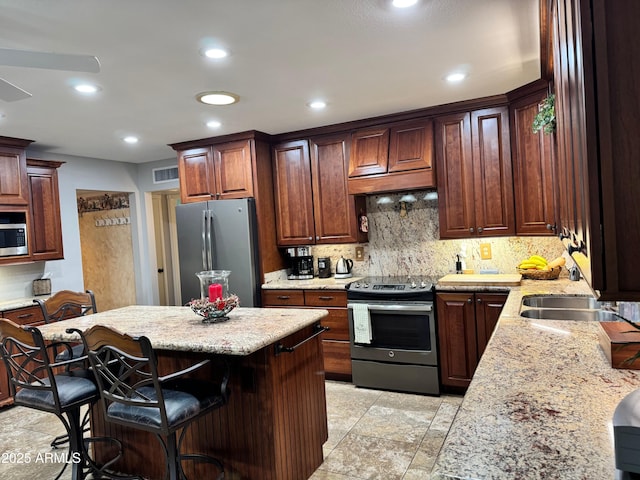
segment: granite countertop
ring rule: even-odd
[[[10,300],[0,301],[0,312],[10,310],[21,308],[34,306],[34,299],[38,298],[39,299],[45,300],[51,296],[49,295],[41,295],[36,297],[28,297],[12,299]]]
[[[323,309],[259,308],[238,308],[230,312],[228,321],[220,323],[206,323],[188,307],[160,306],[129,306],[121,308],[40,326],[43,336],[46,340],[63,341],[78,341],[77,334],[68,334],[64,331],[69,328],[87,329],[96,324],[106,325],[133,336],[145,335],[149,338],[153,347],[157,349],[236,355],[249,355],[307,326],[311,325],[328,315],[328,311]]]
[[[434,466],[432,479],[509,479],[524,478],[612,480],[615,473],[611,420],[616,406],[625,395],[640,387],[640,371],[612,369],[598,344],[598,322],[530,320],[518,316],[522,295],[537,294],[591,294],[585,281],[575,282],[561,279],[552,281],[524,281],[520,287],[512,287],[496,328],[477,369],[466,395]]]
[[[345,289],[346,285],[360,279],[365,278],[365,276],[355,276],[345,279],[337,279],[333,277],[327,278],[322,278],[314,277],[313,279],[303,280],[276,280],[268,282],[262,285],[262,289],[316,289],[320,290],[325,289]]]

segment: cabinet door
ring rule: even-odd
[[[304,292],[301,290],[286,290],[275,289],[271,290],[262,290],[262,299],[265,307],[284,306],[296,306],[300,307],[304,306]]]
[[[61,222],[59,203],[59,195],[57,173],[57,167],[49,167],[28,165],[27,169],[30,195],[31,224],[29,244],[33,260],[51,260],[63,258],[63,246]]]
[[[433,166],[433,153],[434,149],[433,140],[433,122],[429,120],[416,123],[410,123],[392,127],[390,133],[388,163],[388,172],[395,172],[422,169],[431,169]]]
[[[216,184],[216,198],[245,198],[253,196],[253,186],[251,140],[241,140],[243,141],[231,142],[212,146]]]
[[[470,114],[463,113],[440,117],[436,119],[435,127],[436,143],[436,167],[440,228],[440,238],[465,238],[475,235],[472,146],[471,135]]]
[[[307,245],[314,242],[315,234],[311,174],[309,151],[307,140],[289,142],[274,146],[272,158],[274,166],[274,182],[277,231],[277,242],[279,246],[300,245]]]
[[[310,139],[311,169],[313,200],[313,210],[315,230],[315,243],[353,243],[358,242],[359,238],[355,197],[348,194],[347,177],[347,165],[349,157],[349,139],[346,135]]]
[[[446,386],[467,388],[477,365],[477,342],[476,325],[474,309],[474,295],[470,293],[440,293],[436,295],[438,322],[438,336],[440,349],[441,377],[442,384]]]
[[[36,305],[32,306],[3,311],[3,318],[6,318],[19,325],[24,325],[35,326],[44,324],[44,317],[41,308]]]
[[[553,167],[553,135],[545,133],[541,130],[534,134],[532,130],[532,123],[539,110],[539,104],[547,95],[546,90],[537,94],[521,99],[511,105],[511,128],[516,234],[521,235],[554,235],[555,213],[554,193],[557,189],[554,184]]]
[[[498,321],[499,317],[508,295],[495,293],[475,293],[476,306],[477,346],[478,361],[480,359]]]
[[[26,157],[24,149],[15,148],[0,146],[0,204],[11,205],[28,205],[28,188],[26,166]]]
[[[328,379],[344,380],[351,381],[352,371],[350,349],[350,345],[348,341],[322,340],[325,375]]]
[[[353,132],[351,139],[351,152],[348,175],[350,177],[386,173],[388,166],[389,140],[389,128],[375,128]]]
[[[473,166],[475,205],[475,233],[482,236],[515,235],[515,226],[513,196],[513,185],[508,112],[508,107],[500,107],[479,110],[471,113],[471,121],[473,153]]]
[[[184,203],[203,201],[212,199],[215,195],[215,187],[214,166],[212,152],[210,147],[204,147],[185,150],[178,153],[178,163],[181,200]]]

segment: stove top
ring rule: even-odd
[[[434,279],[429,277],[415,276],[389,276],[385,277],[369,277],[353,282],[346,286],[348,298],[353,298],[365,296],[369,298],[403,297],[407,296],[416,297],[422,296],[426,298],[433,295],[433,291]]]

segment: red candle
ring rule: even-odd
[[[219,298],[222,298],[222,286],[223,285],[215,283],[217,284],[210,284],[209,287],[209,301],[212,302]]]

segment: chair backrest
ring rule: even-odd
[[[60,408],[60,402],[56,385],[56,380],[45,342],[39,329],[32,327],[22,327],[7,319],[0,319],[0,353],[7,368],[10,385],[11,395],[15,397],[18,392],[23,389],[37,391],[46,396],[46,392],[50,393],[53,407],[52,411]],[[19,399],[15,398],[15,403],[20,404]]]
[[[45,300],[39,299],[33,301],[40,306],[46,324],[70,318],[73,318],[92,313],[97,313],[95,297],[91,289],[84,292],[76,292],[68,290],[61,290]]]
[[[153,408],[158,410],[161,423],[160,430],[165,432],[168,424],[164,399],[157,369],[157,358],[148,338],[143,336],[135,338],[102,325],[95,325],[84,332],[76,331],[81,334],[86,351],[97,381],[105,416],[109,420],[126,424],[130,423],[110,416],[108,411],[110,406],[115,403],[128,406]],[[158,430],[150,426],[149,430]]]

